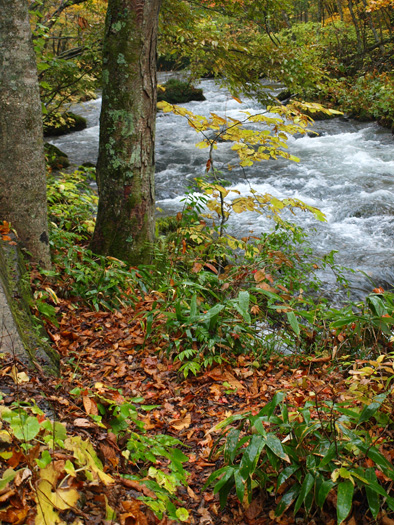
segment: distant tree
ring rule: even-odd
[[[0,218],[10,222],[17,231],[22,243],[40,265],[46,268],[50,267],[50,257],[47,220],[46,185],[41,109],[36,64],[29,21],[27,0],[0,0]]]

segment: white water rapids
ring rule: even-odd
[[[319,223],[310,213],[298,212],[294,221],[308,231],[311,244],[317,254],[322,255],[337,249],[337,262],[354,269],[360,269],[372,278],[372,283],[363,275],[351,276],[352,287],[355,296],[362,296],[376,285],[382,285],[387,289],[394,285],[394,160],[393,137],[390,132],[372,123],[359,123],[342,117],[316,123],[313,129],[323,135],[314,137],[306,136],[300,138],[288,137],[289,152],[301,159],[296,163],[282,159],[255,164],[252,168],[236,169],[227,173],[223,169],[223,177],[231,181],[231,187],[246,195],[251,187],[260,193],[269,193],[279,198],[294,197],[320,209],[326,215],[327,223]],[[157,119],[156,166],[156,192],[157,204],[166,215],[181,210],[185,188],[204,172],[208,150],[200,150],[194,145],[203,139],[180,117],[159,113]],[[69,155],[71,163],[78,165],[88,161],[95,162],[97,157],[99,128],[98,124],[101,99],[74,106],[72,110],[88,118],[88,129],[49,140]],[[197,114],[209,116],[210,111],[222,116],[244,119],[244,110],[256,113],[262,109],[254,100],[245,100],[240,104],[224,89],[219,88],[212,80],[204,80],[200,83],[207,101],[182,104]],[[265,217],[246,213],[238,214],[230,225],[231,230],[241,237],[253,231],[255,235],[273,227]],[[230,144],[219,144],[214,158],[216,167],[225,166],[234,156]],[[328,271],[323,277],[329,290],[333,285],[333,277]]]

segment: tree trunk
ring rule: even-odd
[[[50,268],[50,258],[47,223],[46,182],[43,141],[42,115],[38,84],[36,64],[29,21],[27,0],[0,0],[0,160],[0,219],[11,222],[23,244],[37,263],[46,268]]]
[[[99,193],[99,202],[96,226],[91,245],[93,251],[125,260],[134,265],[150,262],[154,236],[154,151],[156,108],[156,58],[158,19],[161,0],[109,0],[106,21],[103,55],[103,95],[100,122],[100,142],[97,169],[97,181]]]
[[[340,16],[340,20],[343,21],[344,19],[343,9],[342,4],[342,0],[336,0],[338,11]]]
[[[362,41],[361,38],[360,31],[355,13],[353,8],[353,4],[352,0],[348,0],[348,5],[351,16],[356,33],[357,43],[357,48],[359,53],[362,53],[363,47]]]

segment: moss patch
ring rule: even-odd
[[[44,143],[44,147],[47,163],[54,170],[66,168],[70,166],[70,163],[67,155],[55,146],[49,143]]]
[[[206,100],[203,94],[203,89],[196,88],[187,82],[181,81],[177,79],[169,79],[164,85],[165,91],[158,90],[158,101],[165,101],[169,103],[174,104],[184,103],[192,101],[202,101]]]
[[[21,253],[16,245],[11,245],[7,242],[0,241],[0,296],[2,321],[1,326],[1,350],[10,353],[14,353],[16,357],[31,368],[39,366],[52,374],[59,374],[59,354],[47,344],[39,334],[39,328],[30,311],[30,306],[32,298],[28,275]]]

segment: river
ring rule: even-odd
[[[316,122],[313,129],[322,136],[288,137],[289,152],[300,159],[299,164],[284,159],[265,161],[245,170],[236,169],[224,175],[231,181],[231,187],[246,196],[251,186],[260,193],[269,193],[279,198],[294,197],[320,209],[326,216],[328,222],[320,223],[309,213],[298,212],[294,220],[308,231],[311,244],[317,254],[322,255],[337,250],[337,262],[355,270],[362,270],[372,281],[363,274],[350,275],[354,297],[361,297],[375,286],[382,286],[387,289],[394,286],[394,154],[392,134],[374,123],[361,123],[340,117],[334,119]],[[194,147],[201,139],[183,118],[158,112],[156,150],[156,191],[157,205],[166,215],[181,210],[185,188],[197,177],[203,174],[208,152]],[[72,110],[88,119],[88,129],[49,140],[69,155],[70,162],[77,165],[96,161],[98,148],[99,118],[101,99],[73,106]],[[212,80],[202,80],[199,87],[203,88],[206,101],[189,103],[182,105],[198,114],[208,116],[211,111],[223,117],[244,118],[242,111],[261,112],[261,107],[254,101],[246,98],[240,105],[225,89],[221,88]],[[273,227],[266,218],[247,213],[236,215],[236,219],[229,226],[236,235],[243,236],[252,231],[256,235]],[[216,167],[225,166],[234,156],[229,144],[219,144],[215,157]],[[328,289],[333,291],[334,279],[329,271],[322,276]],[[272,84],[272,91],[279,88]]]

